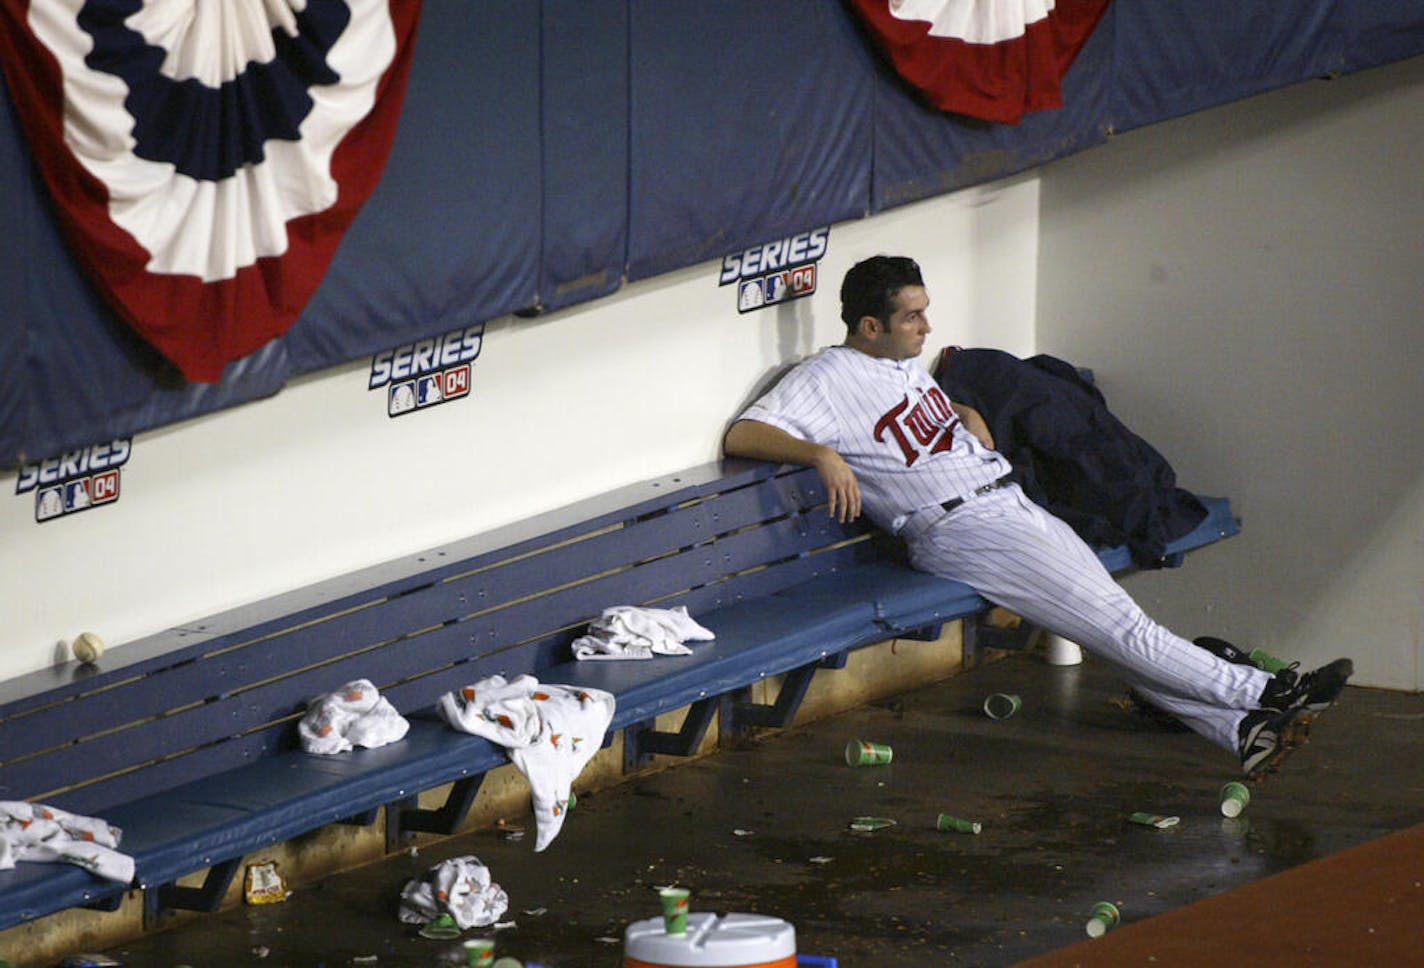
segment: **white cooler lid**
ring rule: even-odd
[[[716,914],[706,912],[688,914],[688,931],[679,937],[666,935],[662,916],[629,924],[625,932],[625,956],[648,964],[692,968],[738,968],[796,956],[795,927],[779,918],[743,913]]]

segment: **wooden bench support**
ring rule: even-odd
[[[201,885],[197,887],[182,886],[172,883],[150,886],[143,893],[143,923],[145,928],[150,930],[161,926],[178,910],[209,912],[218,910],[234,878],[241,869],[243,858],[237,857],[216,864],[209,868]]]
[[[984,651],[990,649],[1012,651],[1028,649],[1033,643],[1041,629],[1025,621],[1016,627],[1007,628],[989,624],[983,613],[964,618],[962,624],[963,665],[966,670],[975,667],[983,657]]]
[[[913,641],[933,642],[938,640],[941,636],[943,631],[943,623],[938,623],[923,627],[899,634],[896,637]]]
[[[444,803],[439,808],[418,808],[418,797],[412,797],[386,806],[386,848],[389,853],[409,846],[417,832],[451,835],[456,832],[466,816],[483,782],[485,773],[463,778],[453,783]]]
[[[755,703],[750,700],[751,687],[744,687],[727,694],[722,699],[721,735],[725,741],[734,742],[744,739],[756,728],[784,728],[790,725],[799,709],[817,669],[821,667],[820,661],[797,668],[786,674],[775,701],[771,703]]]
[[[629,725],[624,729],[624,772],[633,772],[651,765],[655,754],[690,756],[698,749],[718,709],[718,697],[711,697],[694,702],[689,708],[681,728],[676,732],[658,731],[651,720]]]

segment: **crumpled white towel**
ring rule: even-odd
[[[374,748],[398,741],[408,733],[409,724],[379,692],[369,680],[359,679],[348,683],[332,693],[313,699],[298,726],[301,745],[305,752],[320,754],[334,754],[351,750],[356,746]]]
[[[511,760],[529,782],[537,832],[534,850],[543,851],[559,833],[565,819],[572,782],[600,747],[615,709],[615,698],[607,691],[541,683],[533,676],[522,675],[508,681],[497,674],[441,697],[436,706],[442,716],[455,729],[481,736],[506,747]]]
[[[663,609],[629,606],[614,606],[605,609],[600,617],[589,624],[588,633],[574,640],[571,646],[575,659],[647,659],[657,655],[686,655],[692,652],[683,642],[714,640],[715,634],[691,618],[685,606]]]
[[[100,819],[73,814],[53,807],[22,801],[0,801],[0,870],[12,869],[18,861],[49,862],[67,862],[84,868],[99,877],[127,884],[134,879],[134,859],[116,850],[122,835],[121,830]]]
[[[402,890],[399,918],[403,923],[426,924],[448,913],[462,930],[495,923],[508,907],[508,895],[498,884],[492,882],[488,868],[471,854],[447,860],[430,869],[422,877],[409,880]]]

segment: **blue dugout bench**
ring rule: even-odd
[[[134,885],[103,881],[73,865],[24,863],[0,874],[0,930],[73,907],[115,910],[130,890],[142,890],[146,925],[176,909],[215,910],[247,855],[333,823],[385,824],[388,850],[398,850],[417,832],[452,834],[459,828],[486,772],[508,762],[502,747],[450,728],[430,712],[438,696],[492,674],[535,674],[541,681],[598,687],[616,695],[617,709],[608,737],[623,729],[626,766],[635,770],[656,755],[691,755],[716,716],[722,736],[789,724],[817,670],[841,667],[849,650],[897,637],[936,637],[941,623],[978,616],[990,606],[965,585],[911,571],[895,543],[861,524],[843,525],[828,517],[818,476],[808,469],[726,460],[633,485],[513,525],[292,592],[108,650],[97,665],[67,664],[0,683],[0,800],[30,800],[105,819],[124,830],[120,848],[137,861]],[[686,656],[622,662],[575,662],[568,645],[607,605],[686,606],[717,637]],[[382,748],[321,757],[300,751],[295,728],[310,698],[366,677],[412,722],[406,739]],[[1209,518],[1167,549],[1174,556],[1232,535],[1241,529],[1226,500],[1205,498]],[[752,703],[752,684],[785,675],[774,703]],[[653,718],[688,706],[678,732],[659,732]],[[417,795],[449,785],[449,795],[439,808],[420,808]],[[1131,566],[1125,547],[1100,552],[1114,572]],[[202,873],[199,886],[178,885],[178,879]]]

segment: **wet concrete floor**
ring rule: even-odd
[[[542,854],[489,830],[424,843],[419,850],[298,888],[285,903],[226,910],[108,951],[132,968],[343,968],[350,965],[428,966],[446,963],[455,942],[426,940],[395,917],[403,883],[449,857],[474,854],[509,894],[508,927],[497,931],[500,953],[553,968],[614,968],[622,963],[622,932],[630,922],[660,914],[654,886],[676,883],[691,888],[693,911],[756,912],[793,922],[800,954],[835,956],[840,966],[1006,965],[1080,941],[1093,903],[1112,899],[1128,924],[1424,821],[1424,696],[1354,687],[1315,724],[1311,742],[1259,787],[1244,815],[1228,821],[1218,810],[1217,790],[1239,771],[1233,757],[1189,733],[1171,732],[1114,703],[1125,691],[1098,663],[1053,668],[1032,654],[1014,653],[943,682],[581,797],[558,839]],[[892,745],[895,757],[889,766],[850,768],[842,751],[852,736]],[[1021,695],[1021,711],[1005,721],[990,720],[980,708],[987,694],[1003,691]],[[939,833],[934,827],[940,812],[981,822],[981,834]],[[1180,823],[1164,830],[1128,822],[1134,812],[1178,816]],[[896,825],[869,833],[849,830],[852,817],[891,817]]]

